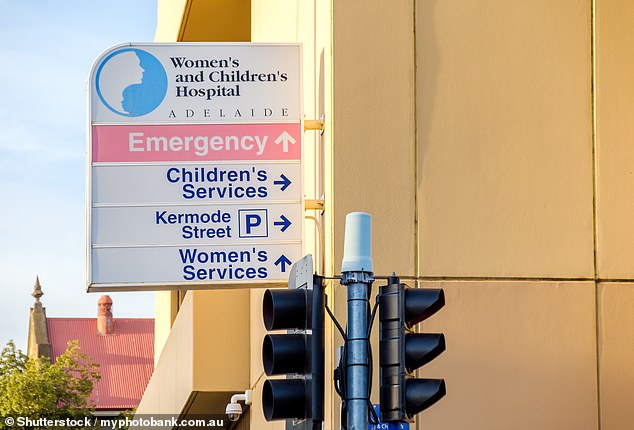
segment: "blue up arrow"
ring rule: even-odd
[[[281,174],[280,179],[282,180],[277,180],[273,182],[276,185],[282,185],[281,190],[281,191],[285,191],[285,190],[292,182],[283,174]]]
[[[282,226],[281,228],[281,232],[284,232],[292,223],[283,215],[280,216],[281,221],[277,221],[273,223],[276,226]]]
[[[281,255],[274,263],[276,266],[280,266],[281,272],[285,272],[286,268],[287,265],[291,265],[291,261],[284,255]]]

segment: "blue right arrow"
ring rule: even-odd
[[[281,272],[285,272],[286,268],[287,265],[291,265],[291,261],[284,255],[282,255],[273,263],[277,266],[281,266]]]
[[[292,182],[283,174],[281,174],[280,177],[281,180],[277,180],[273,182],[276,185],[282,185],[281,190],[281,191],[285,191],[285,190]]]
[[[273,223],[276,226],[282,226],[281,231],[282,232],[283,232],[292,224],[290,220],[289,220],[283,215],[280,216],[281,221],[277,221]]]

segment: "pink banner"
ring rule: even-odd
[[[301,123],[292,124],[200,124],[158,125],[104,125],[92,126],[92,162],[162,162],[236,160],[301,160]]]

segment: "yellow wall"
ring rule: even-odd
[[[460,0],[418,2],[416,27],[417,134],[420,272],[429,276],[481,276],[579,278],[593,276],[592,140],[591,91],[591,1],[518,1],[490,0],[476,3]]]
[[[419,415],[418,429],[534,429],[617,430],[634,427],[629,401],[634,393],[633,339],[634,243],[634,120],[634,4],[620,0],[509,1],[505,0],[423,0],[383,1],[251,0],[248,37],[254,41],[302,42],[304,59],[304,104],[307,119],[325,118],[325,133],[306,132],[306,198],[325,197],[325,212],[308,211],[320,224],[307,220],[307,251],[314,254],[318,269],[328,275],[339,273],[346,213],[359,210],[372,213],[375,272],[422,276],[420,287],[444,287],[448,305],[424,325],[425,331],[445,332],[448,350],[420,371],[421,376],[446,378],[448,395],[435,406]],[[252,291],[247,302],[250,342],[247,384],[255,387],[250,428],[284,428],[282,423],[264,423],[260,408],[262,324],[260,320],[261,291]],[[188,1],[158,28],[175,38],[196,34],[196,40],[225,40],[203,32],[205,19],[219,19]],[[341,321],[345,321],[345,289],[332,282],[328,287],[329,303]],[[326,428],[338,428],[339,401],[328,382]],[[342,342],[329,324],[326,374],[332,375],[334,347]],[[372,402],[378,403],[378,375],[375,371]],[[234,12],[244,14],[243,3],[236,3]],[[378,356],[375,330],[373,348]]]
[[[161,349],[160,355],[157,359],[153,373],[136,412],[140,414],[151,414],[155,413],[168,414],[179,414],[184,408],[193,389],[193,350],[194,334],[193,327],[194,319],[192,295],[188,295],[182,305],[181,311],[175,320],[170,333]],[[157,320],[169,317],[157,313]],[[156,311],[160,310],[157,306]]]
[[[389,3],[378,1],[335,2],[333,9],[333,159],[335,246],[335,268],[341,260],[341,242],[345,213],[358,209],[373,213],[375,272],[386,274],[394,270],[427,278],[420,286],[443,286],[447,294],[447,307],[425,324],[425,330],[446,332],[448,351],[421,370],[421,375],[446,378],[449,393],[439,404],[420,415],[420,428],[534,429],[629,428],[634,420],[625,404],[630,396],[631,365],[634,349],[629,339],[634,318],[626,311],[633,285],[609,281],[633,279],[631,260],[634,226],[631,203],[633,147],[629,140],[634,101],[632,37],[634,6],[619,1],[502,1],[433,0]],[[337,303],[343,304],[344,292],[339,292]]]
[[[250,328],[249,290],[237,291],[190,291],[186,294],[156,363],[154,372],[137,411],[138,414],[222,413],[232,394],[242,392],[249,387],[250,339]]]
[[[423,283],[423,287],[444,288],[447,305],[425,325],[426,331],[446,333],[447,351],[422,369],[421,374],[427,377],[443,377],[447,382],[447,396],[438,403],[419,415],[419,429],[569,429],[584,430],[597,428],[596,356],[595,327],[595,290],[593,282],[565,282],[491,281],[436,281]]]
[[[155,35],[155,42],[206,42],[210,41],[225,42],[238,42],[250,40],[250,0],[158,0],[157,28]]]
[[[177,291],[157,291],[155,294],[155,312],[154,337],[155,352],[154,357],[155,367],[158,362],[162,350],[169,337],[174,320],[178,312],[179,303]]]
[[[634,136],[634,123],[632,119],[634,112],[634,46],[631,42],[634,38],[634,26],[631,25],[634,18],[634,3],[614,0],[602,0],[597,2],[596,19],[597,32],[596,75],[596,127],[597,131],[596,152],[597,203],[598,275],[605,279],[634,279],[634,265],[631,260],[634,253],[634,199],[630,198],[630,191],[634,189],[634,152],[631,147]]]
[[[420,373],[447,377],[448,394],[438,405],[420,416],[421,428],[459,428],[469,422],[472,429],[596,429],[598,423],[595,293],[594,282],[578,283],[571,279],[594,278],[592,127],[591,2],[553,2],[546,0],[528,2],[486,1],[476,3],[456,0],[419,2],[416,9],[416,52],[417,122],[419,275],[452,279],[446,286],[448,307],[430,321],[427,328],[447,331],[448,351]],[[513,280],[470,281],[463,278],[490,278],[503,277]],[[558,281],[538,281],[529,278],[553,278]]]
[[[595,154],[597,254],[597,277],[604,281],[598,284],[598,334],[600,405],[600,424],[602,430],[634,427],[634,413],[628,400],[634,398],[634,315],[632,311],[634,286],[634,205],[632,197],[634,190],[634,78],[634,47],[631,42],[634,38],[634,5],[631,1],[601,0],[596,2],[596,43],[595,81],[596,141]]]

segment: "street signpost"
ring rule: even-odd
[[[291,264],[303,256],[303,216],[304,210],[302,154],[303,119],[301,97],[301,47],[297,44],[242,44],[179,43],[175,44],[130,44],[113,47],[96,60],[90,79],[90,117],[88,151],[88,290],[101,291],[248,287],[256,282],[266,285],[286,283]]]

